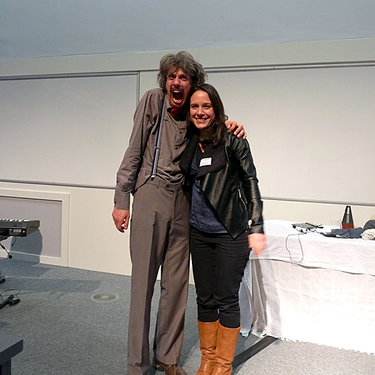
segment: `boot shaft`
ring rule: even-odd
[[[216,350],[216,360],[212,375],[217,375],[228,374],[228,375],[232,373],[232,363],[234,359],[235,351],[239,335],[240,327],[236,328],[229,328],[223,327],[219,322],[218,330]]]
[[[211,352],[216,350],[216,346],[218,329],[218,320],[214,322],[202,322],[198,320],[198,326],[200,341],[200,349],[203,351]]]
[[[212,322],[202,322],[198,320],[198,325],[200,341],[200,347],[202,354],[201,365],[199,370],[196,375],[211,375],[215,363],[216,355],[216,349],[218,326],[218,321]]]

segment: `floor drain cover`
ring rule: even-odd
[[[105,303],[116,301],[119,297],[118,295],[111,293],[104,292],[102,293],[98,293],[92,296],[91,299],[96,302]]]

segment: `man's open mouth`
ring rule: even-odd
[[[173,98],[175,102],[181,102],[183,98],[183,92],[181,91],[176,90],[174,91],[173,92]]]

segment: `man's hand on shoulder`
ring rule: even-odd
[[[121,210],[114,207],[112,214],[112,217],[114,221],[116,228],[121,232],[123,232],[128,229],[129,222],[130,216],[130,210]]]
[[[229,132],[233,133],[235,135],[239,138],[241,138],[246,139],[247,135],[243,125],[239,124],[236,122],[227,120],[225,123],[226,126]]]

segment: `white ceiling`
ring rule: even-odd
[[[0,0],[0,59],[11,59],[53,56],[182,49],[201,47],[301,41],[314,41],[344,39],[375,38],[375,0],[369,0],[173,0],[4,0]]]

